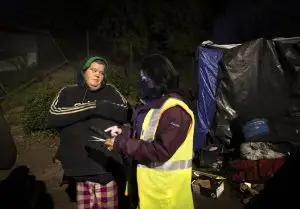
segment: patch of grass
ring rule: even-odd
[[[15,93],[1,101],[1,106],[5,115],[6,119],[10,125],[16,125],[21,124],[21,115],[23,114],[25,107],[30,99],[35,97],[39,94],[43,94],[46,89],[58,89],[63,86],[67,83],[73,83],[74,71],[71,67],[66,67],[50,75],[42,80],[38,82],[34,83],[28,87]]]
[[[56,72],[55,72],[42,80],[38,82],[34,83],[26,88],[15,93],[1,101],[1,106],[5,115],[7,122],[11,125],[22,125],[22,121],[21,116],[26,112],[25,108],[28,104],[28,102],[31,98],[35,98],[39,94],[43,94],[45,91],[45,89],[52,89],[55,91],[54,89],[58,89],[62,86],[73,81],[74,74],[74,70],[69,67],[65,67]],[[48,98],[51,100],[54,98]]]

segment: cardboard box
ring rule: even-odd
[[[209,197],[215,199],[219,198],[224,191],[224,180],[215,179],[209,178],[204,179],[206,178],[200,179],[199,177],[199,179],[192,181],[192,189],[193,193],[198,194]]]

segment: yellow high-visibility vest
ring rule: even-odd
[[[194,209],[191,187],[192,167],[193,144],[194,128],[194,114],[185,103],[178,99],[174,98],[168,98],[160,109],[151,109],[147,114],[143,122],[141,136],[141,140],[150,141],[154,140],[157,127],[162,114],[168,109],[177,106],[181,107],[191,116],[192,120],[190,127],[185,140],[172,157],[166,163],[160,163],[154,162],[148,165],[138,164],[137,171],[137,176],[139,200],[139,209]]]

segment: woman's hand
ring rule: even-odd
[[[109,151],[113,150],[114,143],[115,139],[115,137],[107,139],[106,139],[104,143],[104,144],[107,148]]]
[[[122,129],[117,126],[114,126],[110,127],[103,131],[108,132],[110,132],[110,134],[112,137],[113,138],[109,138],[105,140],[104,144],[107,148],[109,151],[113,150],[114,143],[115,139],[115,137],[122,133]]]

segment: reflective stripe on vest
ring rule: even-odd
[[[160,118],[160,113],[161,109],[154,109],[151,116],[147,129],[147,131],[145,133],[144,139],[149,142],[154,140],[154,136],[156,131],[156,125]]]
[[[157,170],[180,170],[190,168],[192,167],[192,160],[179,160],[177,161],[168,161],[164,163],[160,163],[154,162],[156,163],[150,163],[149,165],[145,165],[139,164],[136,166],[146,168],[151,168]]]

